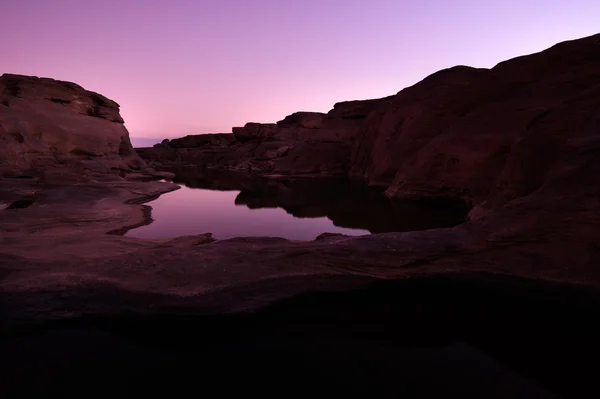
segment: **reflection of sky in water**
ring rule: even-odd
[[[247,236],[266,236],[300,240],[313,240],[320,234],[324,232],[340,233],[350,235],[358,235],[369,234],[367,230],[345,228],[334,226],[333,222],[326,217],[312,218],[296,218],[281,208],[257,209],[250,209],[243,205],[235,205],[235,199],[240,191],[219,191],[199,189],[193,189],[183,186],[178,190],[162,195],[157,199],[146,204],[152,207],[152,216],[154,220],[151,224],[129,231],[125,236],[141,238],[164,238],[200,234],[209,232],[218,239]]]

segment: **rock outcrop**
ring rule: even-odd
[[[172,148],[196,148],[209,145],[212,146],[219,146],[226,147],[235,144],[235,137],[231,134],[205,134],[201,135],[190,135],[179,138],[168,140],[164,143],[160,143],[163,147]]]
[[[558,184],[583,173],[590,161],[600,134],[600,120],[597,115],[600,102],[600,34],[576,41],[561,43],[543,52],[503,62],[490,70],[457,67],[441,71],[398,93],[388,105],[379,109],[369,117],[366,129],[361,131],[354,149],[351,173],[365,178],[370,184],[387,188],[389,195],[394,197],[443,195],[462,198],[476,206],[473,216],[485,213],[484,209],[496,209],[519,197],[523,197],[545,188],[559,191]]]
[[[41,170],[52,166],[76,163],[95,169],[139,169],[145,166],[144,161],[133,151],[128,132],[119,113],[119,104],[101,95],[84,89],[73,83],[53,80],[53,79],[4,74],[0,78],[0,172]]]
[[[236,139],[242,143],[254,140],[267,140],[271,139],[275,136],[277,129],[277,124],[265,124],[249,122],[243,127],[233,127],[232,132]]]
[[[389,102],[390,98],[376,100],[356,101],[336,104],[332,110],[326,114],[313,112],[297,112],[276,123],[248,123],[243,127],[232,127],[232,135],[214,134],[188,136],[149,148],[138,149],[139,154],[152,165],[158,168],[176,167],[188,165],[254,173],[266,175],[272,174],[294,176],[316,175],[321,176],[343,176],[348,174],[352,149],[355,138],[362,128],[369,114],[382,105]]]

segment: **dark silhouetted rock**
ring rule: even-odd
[[[346,236],[340,233],[332,233],[326,232],[319,235],[314,239],[317,240],[323,240],[333,238],[347,237]]]
[[[199,135],[190,135],[180,138],[172,139],[165,144],[171,148],[194,148],[208,145],[217,146],[228,146],[232,144],[236,141],[235,137],[231,134],[203,134]]]
[[[245,142],[253,140],[264,140],[272,138],[276,134],[277,124],[266,124],[249,122],[243,127],[236,127],[232,128],[232,132],[236,139],[241,142]]]
[[[442,195],[462,198],[478,206],[477,214],[484,208],[495,208],[547,186],[553,186],[572,168],[584,161],[585,157],[573,157],[575,153],[589,147],[598,129],[596,108],[600,101],[600,50],[599,35],[588,38],[559,44],[543,52],[502,62],[490,70],[458,67],[441,71],[398,93],[388,105],[372,114],[357,140],[352,161],[351,173],[366,178],[372,185],[388,187],[388,194],[395,197]]]
[[[318,128],[321,124],[325,115],[325,114],[313,112],[297,112],[286,117],[282,120],[276,123],[281,127],[286,125],[299,126],[305,128]]]
[[[292,176],[314,175],[325,176],[335,176],[346,175],[350,164],[351,152],[354,139],[363,125],[364,115],[369,114],[377,107],[387,103],[389,99],[357,101],[337,104],[329,114],[310,112],[297,112],[274,124],[248,123],[243,127],[232,127],[233,135],[206,135],[188,136],[170,141],[168,147],[161,145],[151,149],[139,149],[139,154],[152,165],[158,168],[167,168],[181,166],[199,166],[267,175],[272,174],[282,174]]]

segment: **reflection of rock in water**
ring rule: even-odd
[[[268,186],[256,186],[242,190],[236,199],[236,204],[245,205],[251,208],[280,207],[296,217],[327,217],[340,227],[366,229],[373,233],[419,230],[452,226],[462,223],[468,209],[464,204],[452,202],[442,199],[436,201],[414,200],[391,200],[378,190],[370,189],[359,183],[346,180],[294,180]]]
[[[183,168],[171,171],[177,174],[173,182],[184,184],[189,187],[218,190],[241,190],[235,201],[235,205],[244,205],[250,209],[271,208],[281,208],[296,217],[303,218],[327,217],[338,227],[365,229],[373,233],[408,231],[454,226],[463,222],[468,209],[467,205],[460,201],[438,198],[397,200],[386,197],[382,191],[370,188],[359,182],[346,179],[271,179],[206,169]]]
[[[175,174],[173,182],[186,185],[187,187],[194,188],[227,191],[232,190],[241,190],[246,182],[252,180],[246,175],[242,175],[238,173],[208,169],[188,168],[183,167],[170,169],[168,170]]]

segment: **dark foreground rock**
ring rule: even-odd
[[[0,344],[0,370],[4,378],[3,392],[12,396],[55,393],[77,395],[93,386],[92,396],[101,396],[116,391],[122,394],[157,394],[182,395],[201,386],[203,391],[225,394],[259,393],[271,397],[294,388],[290,396],[308,395],[313,392],[376,396],[438,397],[454,393],[460,397],[531,398],[586,397],[596,391],[595,364],[599,353],[597,317],[599,300],[597,294],[551,284],[479,275],[459,277],[444,276],[368,284],[365,288],[335,293],[330,290],[342,281],[323,276],[314,288],[329,291],[302,295],[252,313],[198,316],[198,308],[228,301],[228,292],[219,291],[192,300],[123,291],[101,285],[69,291],[73,297],[63,299],[67,304],[76,298],[87,303],[101,297],[104,308],[84,318],[58,320],[26,329],[5,338]],[[120,312],[110,315],[117,306],[106,300],[117,296],[131,307],[146,307],[146,313]],[[273,284],[263,283],[264,294],[277,285],[289,285],[283,280]],[[31,303],[28,297],[11,294],[10,300]],[[48,291],[45,299],[55,301],[57,297]],[[246,289],[239,287],[235,292],[241,296]],[[349,287],[361,280],[344,282]],[[294,281],[303,285],[301,277]]]

